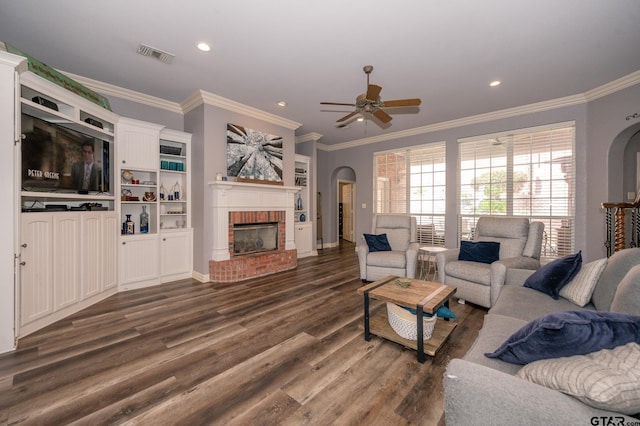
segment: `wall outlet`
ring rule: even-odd
[[[635,200],[635,192],[628,192],[627,195],[628,200]]]
[[[362,209],[366,209],[366,203],[362,203],[361,206]]]

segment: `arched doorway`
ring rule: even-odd
[[[334,178],[332,179],[334,183],[336,204],[335,215],[336,231],[336,240],[339,246],[341,241],[355,242],[355,233],[356,225],[355,220],[356,178],[355,171],[349,167],[340,167],[334,171]]]

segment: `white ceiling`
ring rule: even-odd
[[[175,102],[182,102],[199,89],[302,123],[295,135],[315,132],[323,135],[321,142],[329,145],[582,93],[640,70],[640,0],[400,0],[393,2],[374,0],[268,0],[121,0],[99,1],[61,0],[0,0],[0,41],[7,42],[57,69]],[[417,114],[393,114],[390,128],[382,129],[374,123],[352,123],[346,128],[337,130],[335,120],[350,112],[350,108],[320,106],[320,101],[351,102],[366,89],[366,77],[361,68],[368,64],[375,66],[370,81],[383,87],[381,98],[385,100],[419,97],[423,102]],[[135,53],[140,42],[176,55],[171,65]],[[194,47],[199,40],[211,43],[212,51],[203,54]],[[503,81],[497,88],[489,88],[489,82],[496,79]],[[280,109],[274,102],[286,99],[288,106]]]

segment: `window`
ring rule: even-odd
[[[471,238],[475,224],[479,216],[490,215],[522,216],[545,223],[545,228],[542,256],[554,258],[572,253],[574,249],[574,157],[575,125],[564,123],[555,126],[518,131],[508,134],[476,137],[459,141],[459,186],[458,190],[459,232],[460,239]]]
[[[444,246],[444,225],[446,202],[446,177],[445,142],[440,142],[421,147],[374,154],[374,199],[375,213],[394,213],[411,214],[417,218],[418,230],[418,243],[426,245]]]

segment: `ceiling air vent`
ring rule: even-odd
[[[142,55],[156,58],[165,63],[170,64],[174,61],[175,55],[160,50],[143,44],[138,45],[137,53]]]

